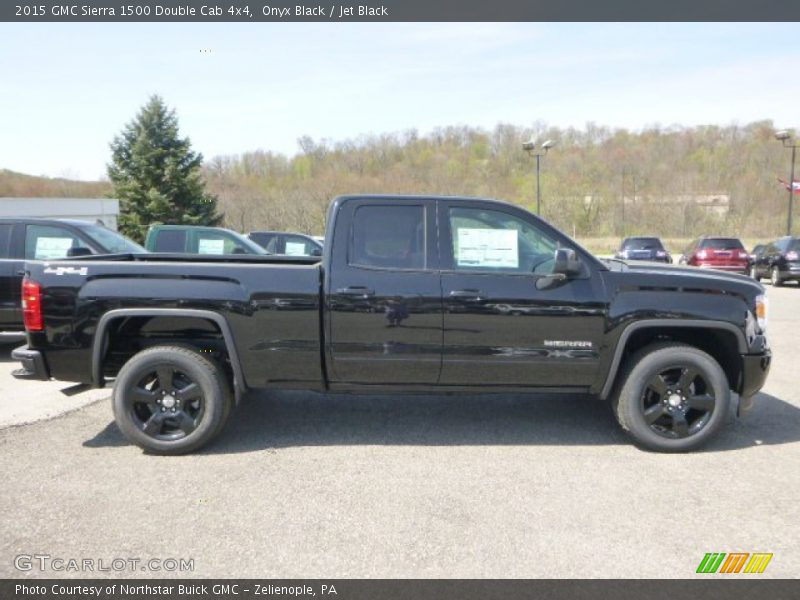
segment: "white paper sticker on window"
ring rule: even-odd
[[[43,260],[66,258],[68,250],[73,246],[73,238],[69,237],[38,237],[36,241],[35,254],[33,258]]]
[[[198,240],[198,253],[201,254],[216,254],[214,255],[224,254],[224,240],[220,239],[201,239]]]
[[[285,248],[285,254],[292,256],[302,256],[306,255],[305,246],[306,246],[304,242],[288,242],[287,240]]]
[[[457,265],[496,268],[518,268],[519,264],[518,243],[518,234],[517,230],[458,228],[458,248]]]

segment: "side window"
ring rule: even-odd
[[[555,251],[558,247],[558,242],[531,224],[515,216],[499,211],[470,208],[451,208],[449,212],[453,269],[486,272],[504,272],[520,274],[536,273],[545,275],[553,272]]]
[[[285,244],[285,254],[292,256],[311,256],[316,246],[305,238],[297,236],[287,236]]]
[[[234,238],[224,232],[202,231],[197,234],[197,254],[204,254],[218,255],[227,254],[232,254],[236,252],[238,247],[240,253],[245,251],[237,242]]]
[[[785,252],[786,251],[788,247],[789,239],[782,239],[777,241],[776,240],[775,244],[777,251],[781,252]]]
[[[26,225],[25,254],[25,259],[45,260],[65,258],[72,247],[86,246],[75,234],[64,228],[56,226],[34,225]]]
[[[395,269],[426,269],[426,240],[424,207],[420,205],[396,206],[375,206],[361,206],[356,209],[353,221],[349,261],[350,265]]]
[[[183,253],[186,251],[186,231],[182,230],[165,229],[158,232],[154,252]]]
[[[0,224],[0,259],[5,258],[9,258],[10,254],[10,241],[13,224]]]

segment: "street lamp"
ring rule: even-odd
[[[781,142],[785,148],[791,148],[791,159],[790,178],[788,184],[788,212],[787,235],[792,236],[792,219],[793,195],[795,192],[795,182],[794,178],[796,149],[799,146],[789,130],[780,130],[775,133],[775,138]]]
[[[536,171],[537,193],[537,207],[536,214],[540,215],[541,202],[540,185],[540,158],[547,154],[548,150],[555,146],[556,142],[552,140],[548,140],[541,144],[538,152],[535,140],[530,140],[523,143],[522,148],[530,155],[536,157]]]

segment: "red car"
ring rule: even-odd
[[[679,261],[680,264],[744,274],[748,273],[749,267],[749,256],[742,243],[738,238],[704,236],[692,242],[684,251]]]

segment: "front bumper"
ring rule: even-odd
[[[760,354],[742,355],[742,375],[739,393],[740,397],[738,411],[741,414],[749,412],[753,405],[753,398],[758,391],[762,388],[768,375],[771,364],[772,353],[769,349]]]
[[[43,355],[39,351],[30,349],[26,346],[22,346],[13,350],[11,354],[12,359],[21,362],[21,368],[17,369],[12,372],[12,376],[17,379],[28,380],[37,380],[48,381],[50,377]]]

